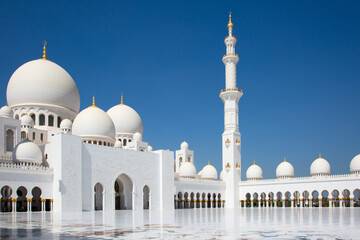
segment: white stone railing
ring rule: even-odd
[[[8,162],[0,162],[0,168],[15,169],[25,169],[36,170],[40,170],[49,171],[50,169],[50,168],[39,164],[31,163],[26,163],[22,162],[18,163]]]
[[[285,182],[289,182],[308,181],[306,180],[313,181],[319,181],[327,179],[331,179],[348,178],[359,177],[360,179],[360,175],[354,174],[341,174],[339,175],[331,175],[315,176],[305,177],[285,178],[268,179],[262,180],[251,180],[243,181],[239,184],[251,184],[270,183]]]
[[[11,155],[1,155],[0,158],[0,160],[13,160],[13,156]]]
[[[198,183],[200,182],[205,183],[220,184],[224,184],[224,182],[222,181],[209,179],[193,178],[176,177],[175,176],[175,181],[184,182],[189,182]]]

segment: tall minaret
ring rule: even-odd
[[[225,207],[228,208],[239,208],[239,188],[238,184],[241,179],[241,136],[239,131],[238,114],[238,102],[243,94],[242,90],[239,90],[236,85],[236,68],[239,58],[235,51],[236,37],[232,35],[233,25],[231,21],[231,14],[230,12],[228,27],[229,34],[225,39],[226,51],[226,55],[224,55],[222,60],[225,66],[225,71],[226,85],[225,90],[220,91],[220,97],[224,104],[224,133],[222,134],[223,164],[224,180],[226,183],[225,200],[226,198]]]

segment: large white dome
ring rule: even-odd
[[[26,63],[21,66],[14,72],[9,81],[7,88],[7,101],[10,107],[13,107],[19,105],[30,105],[53,106],[62,107],[77,113],[79,112],[80,100],[78,89],[74,81],[68,73],[60,66],[48,60],[38,59]]]
[[[290,163],[285,160],[283,162],[279,164],[276,170],[276,176],[279,178],[287,178],[294,177],[294,167]]]
[[[37,164],[41,164],[42,162],[42,153],[40,149],[35,143],[28,141],[22,141],[24,142],[20,142],[16,147],[14,152],[15,156],[15,159],[21,162],[33,163]]]
[[[214,166],[213,166],[209,164],[207,165],[203,168],[199,174],[202,179],[209,179],[216,180],[217,178],[217,171]]]
[[[258,180],[262,179],[263,175],[262,169],[257,165],[256,166],[255,161],[253,165],[252,165],[247,169],[246,176],[248,180]]]
[[[196,169],[194,165],[190,162],[186,162],[182,164],[179,170],[179,176],[182,177],[192,178],[196,177]]]
[[[84,139],[103,140],[110,141],[108,142],[115,143],[115,129],[114,124],[110,117],[108,116],[106,112],[95,106],[90,106],[79,113],[75,119],[72,125],[72,134],[80,136]]]
[[[330,165],[327,160],[326,160],[320,156],[319,157],[319,158],[313,161],[310,168],[310,172],[312,176],[323,175],[329,175],[331,170]]]
[[[353,173],[358,173],[359,175],[360,171],[360,154],[359,154],[353,158],[350,164],[350,172]]]
[[[128,106],[124,104],[120,104],[110,108],[107,112],[108,116],[109,115],[113,122],[115,126],[116,132],[117,135],[128,134],[132,135],[138,132],[142,135],[143,135],[143,126],[142,121],[139,115],[135,110]]]

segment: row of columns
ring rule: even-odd
[[[10,199],[4,200],[0,199],[0,205],[3,202],[11,202],[11,207],[12,211],[10,212],[16,212],[16,207],[17,199]],[[44,212],[46,209],[46,200],[48,199],[41,199],[41,210],[39,211]],[[27,208],[27,212],[31,212],[31,207],[32,199],[26,199]],[[50,201],[50,210],[48,211],[52,211],[53,207],[53,199],[49,199]]]
[[[323,202],[321,198],[318,199],[318,206],[314,206],[313,203],[313,199],[309,198],[310,199],[290,199],[292,200],[282,199],[281,201],[277,200],[257,200],[259,201],[250,200],[250,207],[276,207],[274,208],[281,207],[286,207],[285,205],[287,201],[290,201],[290,206],[287,207],[301,207],[299,208],[305,207],[305,206],[307,201],[308,205],[307,207],[316,207],[323,208]],[[341,198],[336,199],[330,198],[328,198],[327,201],[329,204],[329,206],[324,206],[325,207],[354,207],[354,198],[347,198],[349,199]],[[242,207],[247,207],[248,200],[240,200],[240,203]],[[349,206],[344,206],[346,205],[346,201],[349,201]],[[337,203],[339,203],[339,206],[336,206]],[[256,202],[258,206],[255,205]],[[263,203],[263,206],[260,205]],[[282,206],[277,206],[280,205]]]
[[[207,203],[209,202],[208,200],[179,200],[177,199],[175,200],[176,208],[182,209],[185,208],[185,203],[186,201],[189,205],[188,209],[189,208],[209,208]],[[225,200],[210,200],[210,209],[211,208],[218,208],[220,202],[220,206],[222,209],[225,205]],[[194,207],[191,207],[191,203],[194,203]],[[215,202],[215,207],[213,207],[213,203]],[[200,203],[200,205],[195,204],[197,203]],[[180,207],[178,207],[179,205],[179,201],[180,203]],[[204,203],[206,204],[201,204]],[[200,207],[197,207],[198,206]]]

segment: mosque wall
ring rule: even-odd
[[[95,202],[94,200],[95,196],[94,188],[97,183],[101,184],[103,196],[104,210],[114,210],[117,201],[115,196],[124,194],[124,202],[132,201],[126,204],[126,209],[138,210],[143,209],[143,198],[145,185],[150,189],[150,194],[149,209],[168,209],[172,208],[173,171],[173,153],[169,151],[144,152],[82,143],[82,166],[83,198],[82,202],[83,206],[83,210],[93,210]],[[115,190],[115,181],[124,186],[118,191]],[[125,189],[131,188],[130,192]]]

